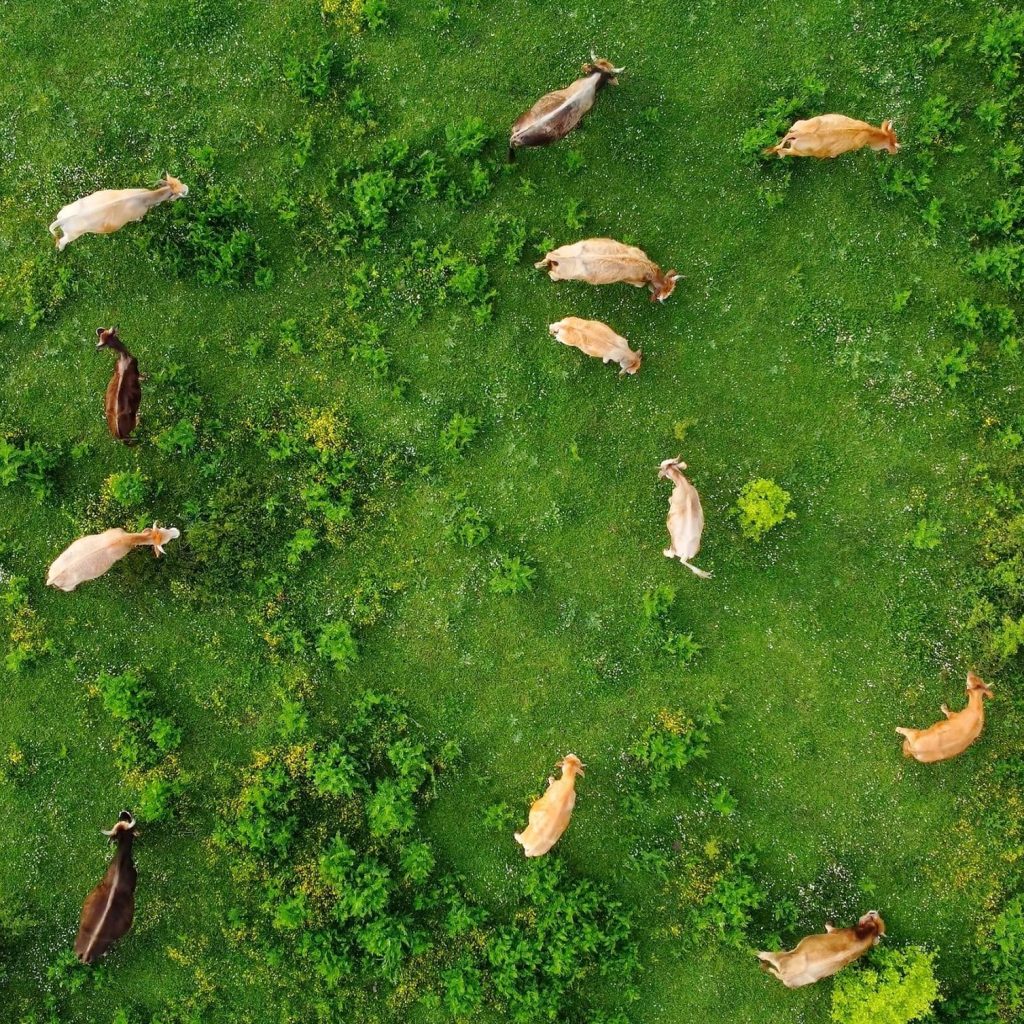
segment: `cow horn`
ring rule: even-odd
[[[613,74],[620,74],[626,71],[626,67],[614,68],[610,69]]]

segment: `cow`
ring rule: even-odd
[[[581,760],[575,754],[569,754],[556,766],[561,768],[560,779],[548,778],[548,787],[544,794],[532,804],[529,814],[528,825],[524,831],[515,833],[513,838],[522,845],[526,858],[538,857],[548,852],[555,844],[568,827],[576,799],[575,784],[576,778],[585,774]]]
[[[129,931],[133,922],[137,873],[132,857],[133,842],[137,836],[135,819],[129,811],[122,810],[112,830],[101,830],[118,847],[100,883],[90,892],[82,907],[79,929],[74,946],[76,957],[82,964],[92,964],[106,953],[112,945]]]
[[[517,119],[512,128],[509,142],[508,159],[514,161],[516,148],[546,146],[567,136],[580,122],[593,106],[598,92],[607,84],[618,85],[618,77],[626,68],[615,68],[608,60],[596,58],[592,52],[590,62],[583,65],[584,76],[563,89],[548,93]]]
[[[893,155],[899,151],[900,147],[890,120],[886,120],[877,128],[867,123],[837,114],[829,114],[795,122],[778,144],[763,151],[764,155],[777,154],[781,159],[788,156],[830,159],[846,153],[868,147],[874,150],[884,150]]]
[[[876,945],[885,934],[885,924],[878,912],[873,910],[860,918],[856,926],[838,930],[826,922],[826,933],[807,936],[792,951],[775,953],[762,951],[757,953],[762,969],[778,979],[788,988],[799,988],[835,974]]]
[[[984,724],[984,700],[993,697],[992,689],[974,672],[968,672],[966,688],[968,702],[965,708],[957,712],[952,711],[944,704],[940,705],[944,719],[923,730],[898,727],[895,732],[905,737],[902,750],[905,757],[928,763],[950,759],[962,753],[981,735]]]
[[[154,189],[139,188],[97,191],[63,207],[49,227],[58,251],[62,251],[77,238],[87,233],[106,234],[116,232],[130,222],[141,220],[150,209],[167,201],[175,201],[188,195],[188,185],[167,173]]]
[[[554,249],[535,264],[535,268],[547,270],[552,281],[579,280],[595,285],[625,282],[638,288],[648,287],[651,301],[663,302],[672,294],[677,281],[684,276],[673,269],[664,271],[640,249],[609,238],[593,238]]]
[[[152,545],[156,558],[164,554],[164,545],[180,536],[178,528],[160,528],[155,523],[152,528],[136,533],[129,533],[119,528],[109,529],[101,533],[80,538],[72,543],[50,566],[46,584],[67,592],[73,591],[80,583],[95,579],[104,574],[116,563],[136,547]]]
[[[668,479],[674,483],[666,524],[670,537],[670,546],[662,551],[666,557],[676,558],[693,573],[702,579],[710,578],[712,574],[693,565],[691,560],[699,553],[704,523],[704,517],[699,495],[696,489],[683,474],[688,465],[678,457],[664,460],[659,467],[659,479]]]
[[[564,345],[577,348],[589,356],[600,358],[604,363],[615,362],[620,366],[620,376],[636,374],[641,365],[642,351],[632,351],[627,341],[602,322],[586,320],[575,317],[568,317],[549,325],[550,334]]]
[[[105,393],[105,416],[111,436],[128,444],[132,433],[138,424],[138,414],[141,401],[141,378],[137,361],[120,341],[117,327],[105,328],[97,328],[97,349],[109,348],[118,353],[113,373]]]

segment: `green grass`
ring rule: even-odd
[[[343,720],[353,696],[370,687],[400,694],[427,732],[461,739],[466,756],[428,812],[427,831],[439,855],[489,907],[501,908],[523,860],[511,837],[483,830],[482,808],[503,800],[522,818],[557,758],[571,749],[587,763],[575,817],[556,855],[633,906],[644,966],[635,1021],[827,1019],[829,983],[792,993],[761,975],[750,952],[683,940],[687,906],[630,864],[642,849],[738,844],[759,850],[759,874],[772,899],[796,901],[801,932],[878,907],[895,941],[933,945],[946,989],[964,985],[970,951],[1012,869],[984,859],[986,836],[964,824],[975,773],[1022,738],[1008,699],[994,700],[984,742],[956,763],[930,768],[902,760],[893,726],[931,722],[943,700],[956,706],[976,650],[964,594],[976,554],[971,473],[984,416],[1021,414],[1012,365],[949,392],[934,370],[951,337],[943,312],[967,290],[965,216],[993,190],[979,127],[969,121],[935,174],[951,219],[933,240],[910,202],[886,198],[875,153],[796,165],[782,204],[770,210],[756,191],[765,172],[745,166],[737,141],[761,108],[811,72],[827,85],[823,106],[910,130],[925,99],[943,91],[967,114],[986,93],[964,44],[984,20],[987,5],[818,1],[785,11],[734,3],[467,3],[439,30],[425,5],[395,0],[388,28],[355,36],[302,1],[94,2],[3,6],[9,58],[0,88],[0,216],[3,220],[0,425],[64,451],[53,497],[39,504],[21,487],[0,490],[0,569],[28,577],[30,604],[56,651],[3,680],[0,753],[17,744],[40,762],[26,782],[0,784],[0,898],[24,903],[34,924],[5,969],[15,1021],[44,1010],[47,965],[72,943],[81,901],[102,870],[106,852],[98,834],[135,795],[111,759],[114,725],[87,689],[101,670],[137,666],[184,731],[177,761],[190,780],[178,820],[142,829],[137,925],[108,959],[102,988],[59,995],[60,1021],[106,1022],[123,996],[142,1012],[195,999],[206,1021],[294,1020],[295,992],[220,934],[227,909],[243,899],[207,843],[242,766],[272,741],[282,682],[300,680],[316,731]],[[254,429],[279,408],[341,410],[362,465],[354,523],[336,546],[324,539],[290,576],[292,601],[307,631],[342,616],[363,572],[402,584],[379,624],[358,630],[360,661],[340,676],[314,654],[274,657],[261,637],[256,582],[278,564],[286,536],[251,537],[256,562],[235,581],[205,577],[189,545],[189,499],[203,500],[224,474],[250,475],[259,495],[295,501],[295,478],[267,462]],[[550,150],[526,151],[468,208],[411,198],[372,253],[330,254],[318,214],[282,224],[271,207],[279,187],[305,202],[344,160],[388,136],[442,150],[445,125],[478,114],[493,137],[485,154],[500,162],[507,125],[543,91],[567,83],[591,47],[628,68],[576,135]],[[204,178],[189,152],[212,147],[214,181],[240,189],[275,281],[268,289],[216,287],[169,271],[151,252],[173,212],[165,206],[111,238],[84,237],[58,258],[44,230],[61,205],[97,188],[151,183],[164,168],[194,186],[185,203],[201,203]],[[428,303],[423,319],[381,293],[355,316],[343,311],[344,289],[357,262],[393,269],[415,239],[448,240],[473,256],[489,213],[523,217],[530,240],[516,265],[489,260],[496,315],[478,327],[463,306]],[[156,569],[142,552],[70,596],[44,588],[46,566],[76,535],[130,522],[98,502],[106,477],[139,467],[154,490],[143,516],[183,530]],[[662,708],[696,711],[710,697],[729,704],[708,757],[628,819],[622,753]],[[532,267],[536,243],[548,234],[559,244],[588,236],[620,236],[688,275],[664,307],[627,288],[553,284]],[[310,56],[325,38],[363,59],[358,76],[377,123],[360,139],[342,115],[347,85],[307,105],[281,77],[286,55]],[[110,359],[92,351],[95,327],[114,323],[150,378],[136,448],[111,442],[100,415]],[[669,485],[656,479],[659,461],[681,453],[705,504],[704,583],[661,556]],[[631,380],[550,340],[547,324],[569,314],[606,321],[644,352],[644,368]],[[758,545],[743,540],[730,510],[745,482],[771,477],[791,493],[795,517]],[[642,622],[642,592],[660,582],[677,587],[671,626],[692,633],[704,649],[686,669],[658,656]],[[182,364],[199,393],[200,460],[157,452],[153,434],[176,419],[174,390],[155,375]],[[30,330],[10,285],[24,264],[68,267],[77,290]],[[394,366],[383,382],[322,338],[325,319],[348,341],[362,316],[381,323]],[[444,536],[445,516],[462,490],[492,529],[482,546],[465,550]],[[532,594],[494,596],[486,583],[498,554],[522,554],[538,569]],[[460,457],[443,452],[437,436],[456,410],[478,416],[482,427]],[[336,1020],[389,1019],[387,998],[369,992]],[[916,550],[907,538],[924,515],[946,528],[936,550]],[[309,163],[291,167],[292,129],[309,122],[315,139]],[[313,341],[295,355],[275,341],[289,318]],[[708,804],[720,782],[739,799],[735,815],[721,819]],[[921,57],[922,45],[952,34],[958,47],[938,65]],[[573,199],[589,214],[581,231],[564,226]],[[222,445],[223,470],[202,474]]]

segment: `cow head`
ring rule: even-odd
[[[159,557],[165,553],[164,549],[164,545],[172,540],[176,539],[180,536],[180,532],[176,527],[166,528],[160,528],[155,522],[153,526],[148,532],[150,539],[146,542],[152,544],[154,549],[154,556]]]
[[[582,777],[585,773],[584,769],[585,767],[579,757],[570,753],[558,764],[564,776],[573,776],[578,775]]]
[[[893,129],[891,120],[884,120],[879,128],[882,135],[881,143],[871,148],[880,149],[884,149],[890,154],[894,155],[900,150],[900,145]]]
[[[126,833],[134,837],[136,834],[136,822],[130,811],[126,810],[122,810],[118,816],[118,820],[111,830],[101,830],[101,833],[106,836],[112,842],[116,841],[121,835]]]
[[[648,286],[651,293],[650,298],[652,302],[657,301],[663,303],[673,292],[677,282],[684,276],[673,269],[659,275],[651,280]]]
[[[97,349],[105,348],[109,347],[114,348],[121,348],[121,342],[119,336],[119,325],[108,328],[96,328],[97,341],[96,345]]]
[[[969,672],[967,678],[966,692],[970,695],[973,692],[980,692],[983,699],[993,697],[993,692],[991,687],[982,680],[978,675],[973,672]]]
[[[625,375],[632,375],[637,373],[641,365],[642,357],[642,351],[631,352],[626,362],[621,363],[620,376]]]
[[[873,936],[872,944],[876,946],[886,932],[885,923],[877,911],[871,910],[860,918],[855,929],[856,936],[861,940]]]
[[[687,469],[687,465],[680,457],[663,460],[659,467],[659,479],[674,479],[679,475],[681,471]]]
[[[189,191],[188,186],[178,179],[165,172],[164,178],[162,180],[162,184],[171,190],[171,199],[174,200],[187,196]]]
[[[597,58],[593,51],[591,53],[591,61],[583,65],[583,74],[588,75],[596,73],[600,73],[602,77],[601,85],[608,83],[614,85],[618,84],[617,75],[625,71],[625,67],[615,68],[610,61],[602,58]]]

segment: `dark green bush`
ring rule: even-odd
[[[652,792],[667,789],[673,773],[681,770],[693,761],[705,758],[709,753],[711,728],[722,723],[722,707],[710,702],[695,718],[662,709],[655,721],[627,751],[628,756],[647,777],[648,784]]]

